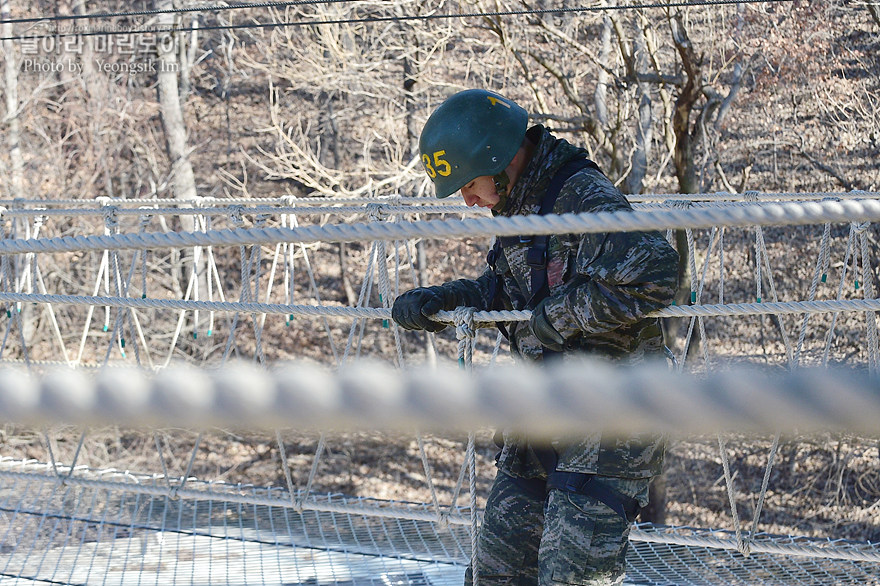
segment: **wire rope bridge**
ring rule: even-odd
[[[0,353],[0,416],[39,431],[45,457],[15,449],[8,435],[0,465],[0,582],[27,584],[460,584],[480,518],[475,428],[510,424],[537,434],[596,426],[621,431],[717,434],[721,473],[730,505],[729,527],[708,529],[640,524],[632,531],[627,573],[628,584],[880,584],[880,546],[868,540],[771,535],[759,529],[781,435],[829,431],[875,435],[880,412],[877,300],[871,253],[880,212],[879,194],[750,194],[634,197],[636,212],[508,219],[479,217],[456,201],[439,203],[420,198],[212,200],[3,201],[0,249],[0,297],[7,315]],[[690,266],[690,302],[665,309],[658,316],[679,318],[681,335],[671,366],[650,364],[620,370],[598,363],[568,363],[541,373],[499,362],[500,337],[479,338],[494,322],[528,319],[528,312],[482,312],[462,307],[435,317],[455,326],[446,333],[422,336],[398,331],[390,317],[390,303],[401,290],[417,284],[418,248],[429,242],[501,235],[657,229],[686,244]],[[458,430],[468,438],[444,500],[421,433],[415,436],[430,502],[419,504],[315,492],[327,429]],[[262,432],[277,445],[280,486],[259,486],[194,478],[204,432],[220,427]],[[85,465],[89,429],[104,425],[128,426],[155,442],[154,472]],[[365,271],[355,304],[331,303],[314,259],[326,242],[358,242]],[[743,519],[728,442],[731,433],[773,433],[761,486],[751,494],[752,520]],[[324,366],[289,361],[273,339],[324,330],[326,347],[309,338],[295,338],[323,358]],[[320,437],[300,479],[283,438],[293,428],[315,431]],[[193,445],[177,455],[155,430],[160,425],[199,429]],[[445,351],[457,353],[460,367],[424,367]],[[754,320],[762,326],[732,339],[737,323]],[[59,424],[76,425],[72,443]],[[878,501],[866,511],[879,520]],[[169,219],[184,229],[168,230]]]

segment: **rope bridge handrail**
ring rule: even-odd
[[[70,198],[48,199],[28,198],[0,199],[0,206],[12,207],[29,205],[38,206],[107,205],[119,206],[138,205],[190,206],[198,203],[224,205],[247,205],[257,203],[269,205],[287,205],[294,201],[296,205],[358,205],[387,202],[406,204],[451,205],[461,205],[463,199],[457,195],[439,200],[432,197],[418,197],[395,195],[368,197],[342,197],[308,196],[300,197],[287,195],[271,197],[220,198],[204,196],[189,200],[170,198],[110,198],[80,199]],[[855,190],[846,192],[765,192],[751,191],[742,193],[718,192],[705,192],[690,194],[669,193],[625,194],[630,201],[649,201],[681,199],[691,201],[742,201],[747,199],[768,200],[786,200],[795,201],[804,200],[880,198],[880,192],[874,191]]]
[[[448,203],[409,203],[399,205],[395,202],[377,201],[361,205],[341,205],[331,201],[323,205],[301,205],[300,201],[293,205],[284,205],[284,203],[249,205],[223,203],[212,205],[196,199],[194,205],[163,206],[155,205],[149,206],[127,207],[101,203],[95,207],[83,208],[49,208],[45,207],[15,208],[0,207],[0,217],[99,217],[111,211],[117,216],[143,217],[148,216],[221,216],[236,213],[246,215],[344,215],[377,213],[386,215],[419,214],[471,214],[489,216],[489,210],[482,208]],[[743,198],[727,199],[695,199],[682,195],[667,196],[629,196],[636,210],[664,209],[671,204],[686,202],[697,208],[710,206],[714,207],[779,204],[780,200],[757,201]],[[790,201],[809,201],[791,199]]]
[[[172,366],[153,376],[132,368],[105,369],[91,376],[78,370],[58,369],[36,377],[16,369],[0,369],[0,420],[39,423],[52,421],[76,424],[223,426],[272,429],[281,427],[378,429],[470,429],[490,425],[510,425],[537,434],[558,434],[596,427],[615,432],[717,433],[721,429],[741,432],[842,430],[875,434],[880,414],[880,379],[856,370],[806,368],[777,374],[743,367],[699,376],[672,372],[663,364],[650,363],[622,368],[596,361],[570,361],[543,370],[519,365],[500,365],[471,374],[450,366],[397,370],[381,363],[359,362],[334,373],[308,364],[293,364],[270,371],[241,363],[204,371],[190,366]]]
[[[318,317],[363,318],[388,320],[392,317],[390,308],[243,302],[144,298],[0,292],[0,303],[26,302],[48,304],[145,309],[168,309],[190,311],[199,310]],[[649,313],[647,317],[720,317],[760,315],[809,314],[868,311],[880,311],[880,299],[852,299],[841,300],[745,303],[673,306]],[[532,315],[530,310],[503,310],[487,311],[475,310],[472,315],[477,326],[489,326],[498,322],[528,321]],[[452,324],[456,322],[455,311],[440,311],[431,317],[436,321]]]
[[[674,228],[707,228],[715,226],[798,225],[832,222],[880,222],[880,201],[864,200],[745,205],[732,208],[711,208],[655,210],[554,215],[538,215],[457,220],[435,220],[399,223],[368,223],[287,228],[258,228],[212,231],[79,236],[32,239],[12,239],[0,241],[0,254],[115,250],[184,248],[188,247],[261,244],[368,241],[389,241],[420,237],[446,239],[474,236],[497,236],[647,231]]]
[[[486,210],[462,205],[455,206],[451,205],[393,205],[386,203],[373,203],[363,206],[318,206],[314,207],[304,206],[234,206],[162,207],[151,207],[125,208],[113,206],[104,206],[84,209],[80,208],[44,209],[37,208],[23,209],[8,209],[0,208],[0,216],[13,217],[99,217],[111,209],[117,216],[189,216],[228,215],[233,212],[250,215],[267,214],[285,215],[350,214],[368,214],[375,210],[388,214],[441,214],[445,213],[458,214],[487,214]]]

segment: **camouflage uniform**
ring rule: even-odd
[[[497,464],[500,471],[490,494],[478,546],[478,581],[483,584],[562,584],[603,585],[621,582],[630,524],[593,497],[553,490],[547,494],[531,493],[514,479],[541,479],[547,476],[527,438],[507,430]],[[551,295],[545,304],[547,318],[564,339],[565,355],[590,354],[628,363],[663,354],[662,337],[658,319],[643,317],[649,312],[671,305],[677,282],[677,254],[658,232],[637,233],[561,234],[549,238],[547,254],[547,278]],[[647,505],[648,481],[660,472],[666,443],[657,436],[607,437],[587,429],[581,438],[557,438],[551,442],[558,457],[557,470],[598,475],[606,485]],[[477,279],[449,282],[441,286],[482,309],[526,309],[531,295],[530,269],[526,262],[527,244],[505,246],[502,256]],[[537,213],[552,177],[566,162],[585,155],[585,151],[555,137],[539,125],[526,134],[537,146],[529,163],[496,215],[511,216]],[[571,213],[632,210],[630,204],[600,171],[588,167],[571,176],[560,191],[552,213]],[[507,324],[513,354],[528,361],[542,361],[544,350],[525,322]]]

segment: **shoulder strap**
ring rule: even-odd
[[[533,236],[524,236],[496,237],[495,244],[488,254],[487,262],[494,272],[496,262],[502,253],[504,248],[513,244],[530,244],[526,259],[530,269],[530,282],[532,295],[525,307],[532,309],[545,297],[549,294],[549,289],[547,277],[546,255],[549,238],[547,235]],[[552,212],[559,194],[566,181],[577,172],[586,168],[600,169],[595,163],[584,157],[569,160],[559,168],[552,178],[543,198],[538,213],[542,216]],[[493,281],[490,293],[493,305],[496,297],[500,292],[498,289],[499,283]],[[508,337],[502,325],[499,329]]]
[[[532,295],[527,305],[528,309],[532,309],[549,294],[549,287],[547,277],[547,250],[549,235],[531,236],[531,242],[526,259],[531,271],[531,287]],[[585,158],[578,158],[565,163],[554,175],[542,200],[539,212],[542,216],[552,212],[559,194],[566,181],[576,173],[585,168],[593,168],[599,170],[595,163]]]

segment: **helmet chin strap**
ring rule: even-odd
[[[495,188],[499,198],[498,203],[492,207],[492,211],[501,212],[506,206],[508,198],[508,192],[510,184],[510,179],[505,169],[493,177]]]

